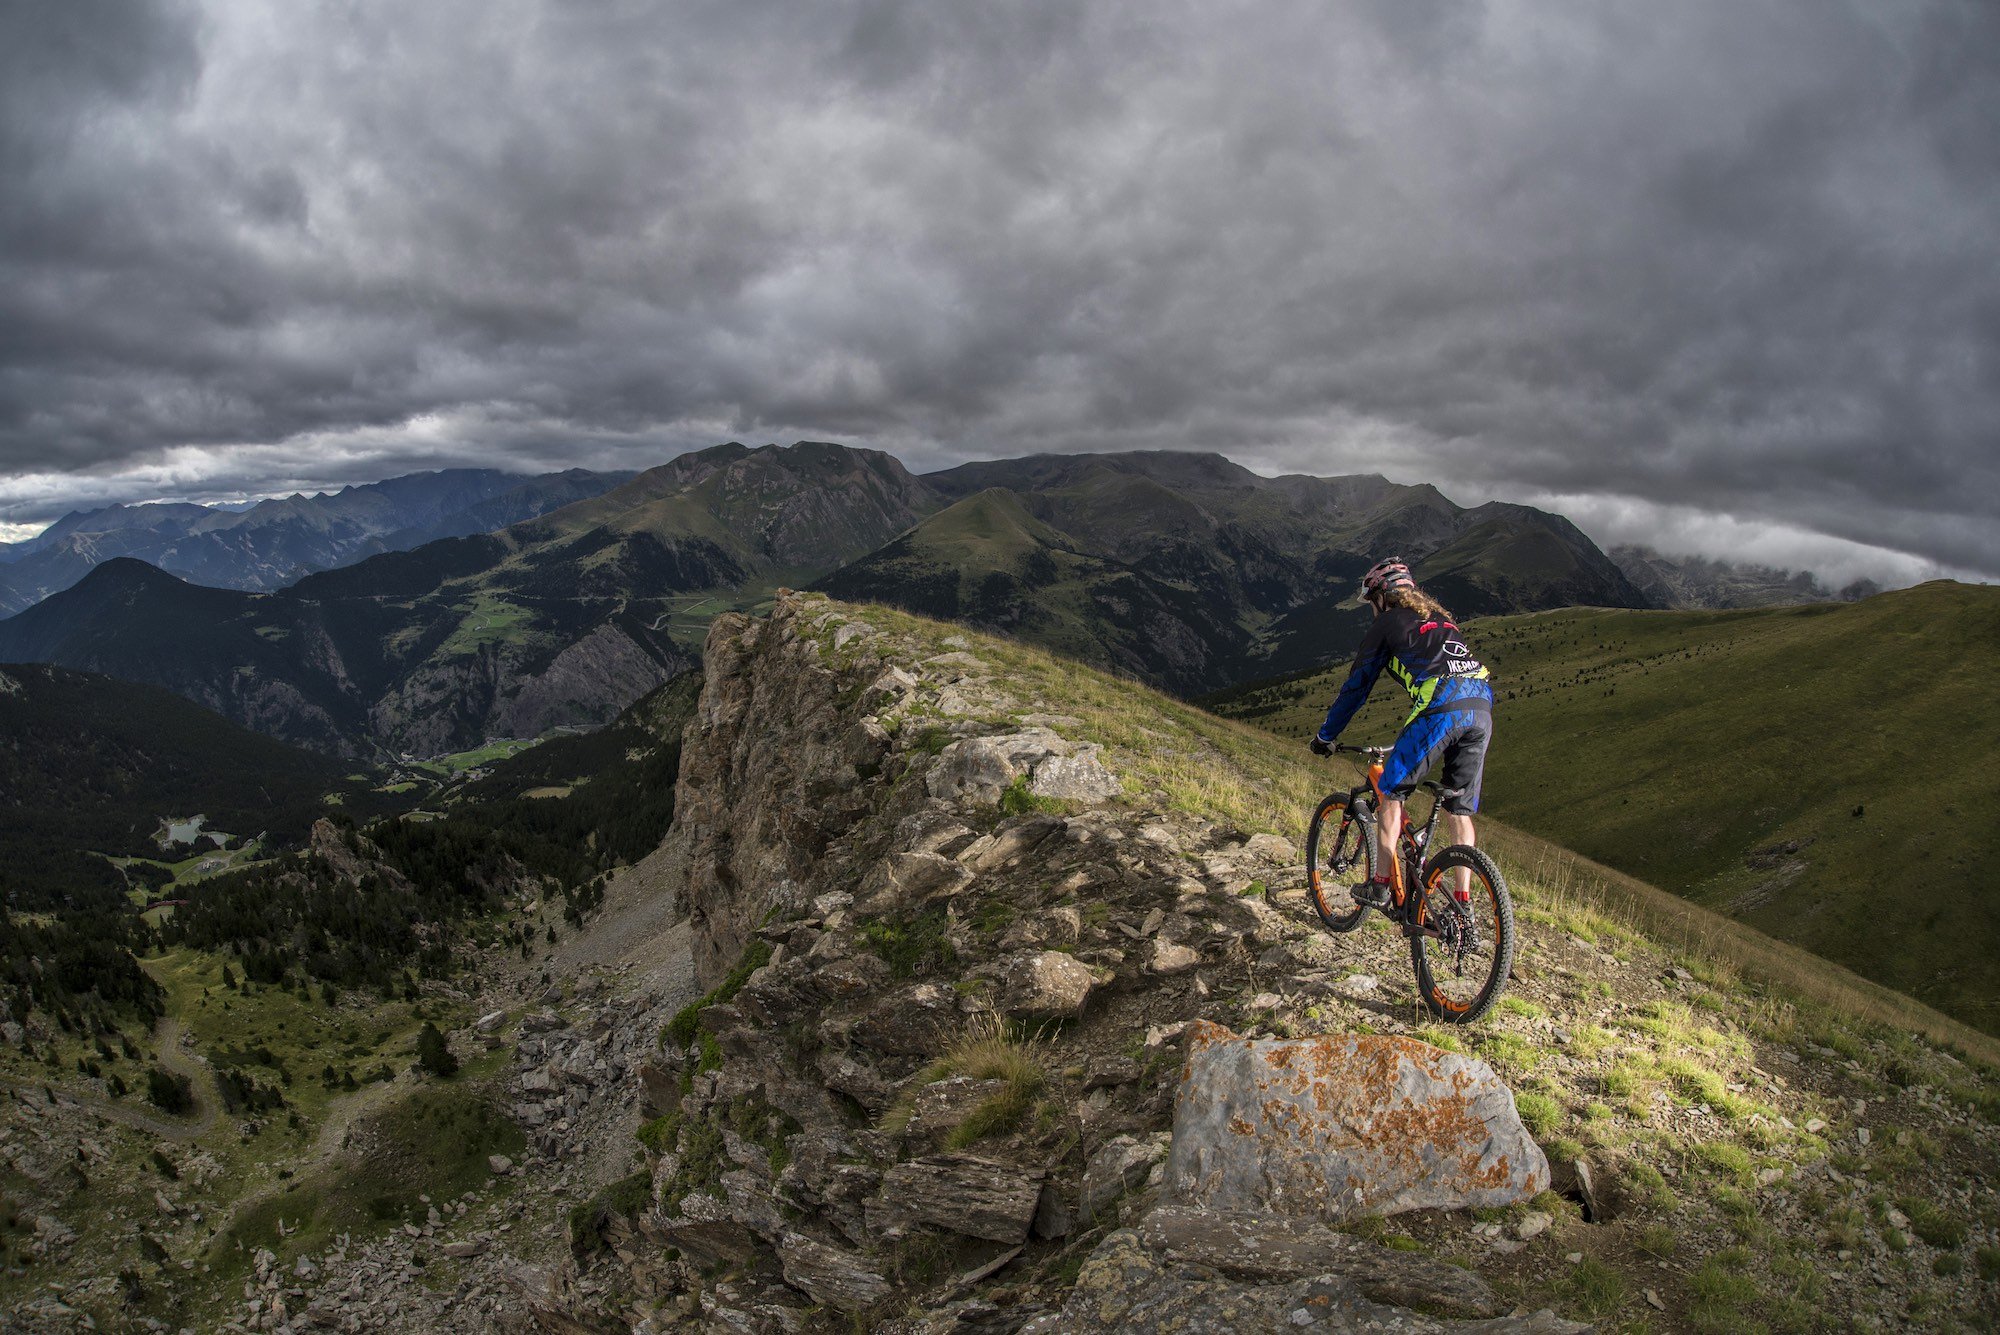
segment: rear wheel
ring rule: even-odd
[[[1508,979],[1514,946],[1513,911],[1504,878],[1489,854],[1472,846],[1454,845],[1440,850],[1424,867],[1423,933],[1411,939],[1412,962],[1420,995],[1430,1012],[1445,1023],[1466,1024],[1482,1017],[1495,1005]],[[1455,899],[1453,870],[1469,871],[1469,900]]]
[[[1332,794],[1322,801],[1312,819],[1306,846],[1309,902],[1325,926],[1334,933],[1347,933],[1359,925],[1368,908],[1353,901],[1348,888],[1356,881],[1373,878],[1376,861],[1375,823],[1366,806],[1358,805],[1350,811],[1345,794]]]

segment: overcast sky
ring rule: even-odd
[[[226,496],[364,480],[447,463],[638,468],[719,440],[827,438],[891,449],[914,468],[1042,450],[1214,448],[1263,471],[1384,472],[1469,502],[1498,496],[1561,507],[1596,536],[1898,578],[2000,572],[2000,9],[1988,0],[1604,0],[1030,3],[378,0],[14,0],[0,12],[0,516],[22,525],[105,499]]]

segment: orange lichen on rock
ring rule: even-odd
[[[1496,1206],[1531,1196],[1549,1184],[1547,1161],[1520,1121],[1511,1094],[1483,1062],[1405,1038],[1346,1035],[1289,1040],[1240,1038],[1219,1025],[1201,1021],[1189,1029],[1189,1055],[1178,1095],[1169,1177],[1183,1201],[1217,1208],[1272,1210],[1332,1217],[1435,1206]]]

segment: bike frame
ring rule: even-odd
[[[1441,801],[1433,791],[1431,808],[1420,830],[1406,811],[1390,873],[1392,905],[1398,911],[1405,910],[1410,896],[1406,889],[1406,865],[1415,869],[1417,879],[1421,881],[1424,852],[1429,849],[1442,807]],[[1378,762],[1368,768],[1364,783],[1349,790],[1343,810],[1342,824],[1336,840],[1344,840],[1347,827],[1355,820],[1357,810],[1388,800],[1378,787],[1383,766]],[[1418,896],[1416,910],[1416,924],[1423,927],[1427,896]],[[1427,783],[1423,786],[1428,789],[1435,786]]]
[[[1464,1024],[1486,1015],[1504,989],[1515,947],[1513,912],[1503,874],[1488,854],[1472,845],[1439,847],[1437,830],[1447,801],[1463,792],[1431,780],[1417,785],[1433,799],[1421,821],[1407,803],[1393,850],[1378,849],[1380,809],[1390,799],[1380,783],[1391,748],[1337,746],[1330,749],[1367,754],[1371,760],[1360,783],[1328,792],[1313,809],[1307,843],[1307,889],[1313,911],[1328,930],[1341,935],[1360,926],[1375,897],[1363,892],[1350,908],[1332,887],[1334,880],[1357,868],[1366,876],[1370,860],[1391,890],[1378,910],[1407,937],[1421,997],[1432,1014],[1446,1023]],[[1489,933],[1449,876],[1478,877],[1490,897],[1493,917]],[[1461,982],[1478,986],[1477,995],[1463,996]],[[1377,855],[1385,851],[1394,865],[1382,869]],[[1356,832],[1368,836],[1365,844],[1353,841]],[[1467,962],[1476,969],[1467,981]]]

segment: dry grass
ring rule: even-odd
[[[1047,1084],[1045,1065],[1037,1041],[1013,1039],[997,1017],[988,1016],[975,1019],[962,1036],[941,1056],[917,1076],[882,1118],[882,1129],[900,1134],[909,1128],[918,1092],[931,1084],[956,1077],[982,1081],[1000,1081],[1004,1087],[972,1107],[945,1140],[950,1148],[963,1148],[979,1140],[1015,1130],[1026,1120]]]

